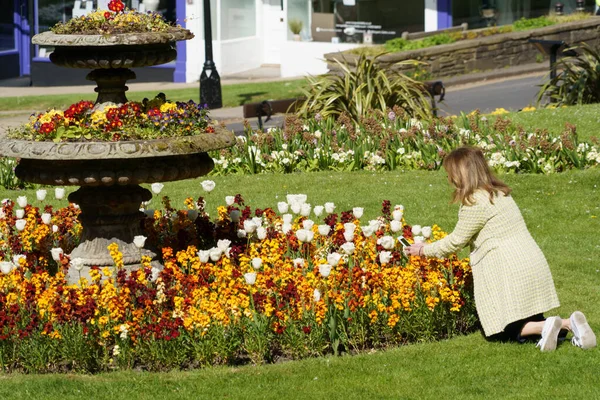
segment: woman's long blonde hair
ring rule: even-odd
[[[486,190],[489,194],[490,200],[493,204],[493,197],[501,191],[505,196],[510,194],[512,190],[509,186],[494,176],[489,167],[481,150],[477,147],[463,146],[452,151],[443,161],[443,166],[447,172],[449,181],[455,188],[453,195],[452,202],[467,205],[473,205],[473,195],[476,190],[481,189]]]

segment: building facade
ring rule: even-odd
[[[322,59],[324,54],[374,43],[382,43],[405,32],[433,31],[466,23],[472,28],[512,23],[517,18],[542,16],[554,10],[556,0],[292,0],[211,0],[211,14],[214,61],[220,74],[227,75],[269,64],[281,65],[282,76],[288,77],[322,73],[328,69]],[[31,36],[47,30],[54,24],[88,12],[96,7],[105,8],[108,0],[1,0],[4,12],[0,14],[0,86],[9,79],[19,78],[36,86],[90,83],[84,79],[88,71],[56,67],[48,61],[52,48],[31,45]],[[164,65],[136,70],[137,81],[193,82],[198,80],[204,61],[204,25],[203,0],[125,0],[127,7],[159,11],[166,19],[190,29],[196,36],[193,40],[177,43],[178,55],[177,60]],[[562,0],[565,13],[574,12],[577,6],[577,0]],[[585,0],[587,11],[593,11],[594,0]],[[292,24],[299,28],[298,35],[291,31]]]

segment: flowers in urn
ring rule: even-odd
[[[108,5],[109,10],[98,10],[81,17],[72,19],[66,22],[60,22],[51,28],[51,31],[56,34],[76,34],[93,35],[118,34],[148,32],[168,32],[182,28],[179,26],[175,26],[164,20],[164,19],[159,13],[143,13],[133,10],[126,9],[124,3],[120,0],[111,0]]]
[[[19,139],[62,142],[67,141],[84,141],[89,140],[112,141],[156,139],[178,136],[189,136],[206,133],[214,133],[215,129],[210,123],[207,109],[191,100],[187,102],[173,102],[166,100],[165,95],[161,93],[151,100],[145,99],[141,102],[128,102],[121,105],[109,104],[95,110],[93,102],[82,101],[70,106],[65,111],[53,109],[43,113],[32,115],[28,124],[10,131],[9,137]]]

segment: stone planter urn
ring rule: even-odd
[[[152,140],[104,142],[97,141],[61,142],[43,142],[4,138],[0,139],[0,154],[21,159],[15,174],[25,181],[46,185],[79,186],[79,189],[69,195],[69,201],[78,204],[81,209],[80,221],[83,228],[80,244],[70,254],[71,259],[82,258],[84,266],[81,271],[68,270],[69,283],[77,283],[80,277],[89,277],[89,267],[115,266],[107,248],[110,243],[118,243],[127,271],[139,267],[142,254],[156,260],[156,253],[147,249],[138,249],[133,243],[134,236],[142,234],[141,221],[145,214],[139,210],[141,203],[152,199],[152,193],[139,185],[143,183],[174,181],[193,178],[207,174],[214,166],[212,159],[206,152],[230,146],[236,141],[233,133],[217,127],[214,133],[206,133],[190,136],[181,136]],[[93,69],[86,78],[96,81],[98,97],[94,108],[103,107],[104,103],[126,103],[126,81],[135,78],[135,73],[128,68],[164,64],[176,58],[176,51],[172,45],[173,41],[190,39],[194,35],[182,28],[170,32],[111,35],[58,35],[48,32],[34,36],[32,43],[54,46],[54,51],[50,56],[51,62],[64,67]]]

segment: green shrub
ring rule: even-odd
[[[401,38],[397,38],[390,40],[385,43],[385,49],[390,52],[395,52],[413,50],[441,45],[454,43],[457,39],[457,35],[441,34],[431,36],[417,40],[408,40]]]
[[[596,103],[600,102],[600,50],[598,47],[594,48],[584,43],[582,45],[570,48],[578,53],[576,56],[566,57],[557,62],[557,70],[560,71],[555,78],[549,78],[541,87],[537,99],[538,104],[547,98],[558,106],[564,105],[587,104]]]
[[[556,24],[558,22],[550,20],[547,16],[541,16],[537,18],[529,18],[531,19],[522,18],[514,22],[513,25],[515,31],[522,31],[540,28]]]
[[[355,122],[376,110],[384,112],[395,106],[401,107],[410,116],[420,118],[429,118],[432,113],[429,94],[423,84],[401,73],[382,67],[376,61],[383,53],[372,58],[361,55],[354,68],[346,62],[335,61],[341,69],[343,74],[339,75],[326,75],[308,78],[308,88],[303,90],[306,99],[299,109],[299,114],[306,117],[319,113],[324,119],[331,116],[336,117],[344,113],[348,114]],[[411,60],[402,62],[395,65],[415,65],[416,61]]]
[[[26,188],[28,184],[20,180],[15,174],[15,170],[18,163],[16,159],[7,157],[0,157],[0,185],[6,189],[12,190]]]

